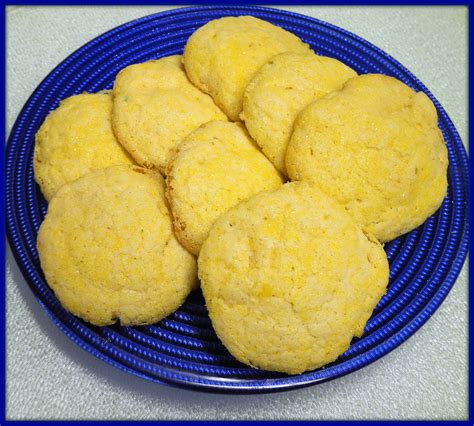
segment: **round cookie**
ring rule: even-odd
[[[384,251],[376,239],[363,233],[342,206],[308,183],[292,181],[274,192],[263,192],[229,210],[218,219],[202,247],[198,261],[198,271],[205,300],[214,329],[225,346],[238,360],[253,367],[294,374],[317,368],[333,361],[348,348],[353,337],[362,335],[365,325],[377,303],[385,292],[388,281],[388,262]]]
[[[152,168],[158,168],[163,174],[173,150],[183,137],[204,123],[213,120],[227,120],[226,116],[214,103],[211,97],[192,85],[186,76],[181,61],[181,56],[175,55],[155,60],[129,66],[120,71],[116,78],[113,91],[114,95],[113,121],[114,129],[118,139],[139,164]]]
[[[281,28],[270,23],[251,16],[241,16],[237,17],[226,17],[211,21],[198,29],[190,36],[185,47],[183,57],[186,72],[191,81],[204,92],[209,93],[231,120],[238,121],[239,115],[242,110],[242,99],[246,87],[255,73],[273,56],[286,51],[309,52],[309,47],[293,34]]]
[[[274,57],[259,70],[251,80],[244,93],[242,117],[250,134],[279,171],[286,174],[284,161],[287,146],[293,129],[293,125],[298,113],[310,103],[335,90],[339,90],[348,79],[357,76],[356,72],[338,60],[331,58],[308,53],[285,52]]]
[[[33,163],[35,180],[39,185],[45,197],[49,201],[57,190],[64,184],[72,181],[84,175],[93,170],[121,164],[134,164],[133,160],[117,141],[113,133],[111,123],[111,115],[113,102],[111,91],[105,91],[94,94],[85,93],[67,98],[61,101],[59,107],[48,115],[36,135],[35,140],[34,159]]]
[[[261,191],[275,189],[283,184],[282,178],[278,172],[253,142],[242,124],[219,121],[214,121],[205,124],[185,138],[179,146],[167,172],[167,194],[173,216],[176,233],[180,242],[192,253],[197,255],[203,242],[206,238],[212,225],[219,216],[231,207]]]
[[[340,91],[333,92],[307,106],[297,118],[286,154],[286,165],[289,176],[292,180],[307,180],[315,182],[329,195],[338,200],[363,228],[372,233],[382,242],[387,242],[417,227],[439,208],[447,191],[447,175],[448,157],[442,134],[437,125],[437,112],[429,98],[422,92],[417,93],[395,78],[382,75],[370,74],[350,79]]]
[[[115,166],[95,171],[60,188],[50,202],[47,214],[39,230],[37,245],[42,269],[48,283],[64,307],[73,314],[93,324],[100,326],[111,324],[118,320],[124,325],[135,325],[155,323],[174,311],[182,304],[196,282],[196,260],[178,242],[173,233],[171,217],[165,197],[165,186],[163,178],[158,173],[136,166]]]

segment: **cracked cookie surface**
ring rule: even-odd
[[[242,124],[218,121],[212,121],[204,125],[186,137],[178,147],[174,157],[171,161],[167,173],[167,194],[173,216],[176,233],[181,243],[192,253],[197,255],[203,242],[207,236],[212,225],[219,216],[231,207],[261,191],[275,189],[283,184],[282,177],[271,163],[260,151]]]
[[[388,263],[384,250],[375,238],[362,232],[342,206],[310,184],[303,182],[291,182],[272,192],[262,192],[224,213],[215,223],[202,247],[198,260],[198,271],[205,300],[214,329],[228,350],[240,361],[254,367],[293,374],[317,368],[334,360],[348,348],[353,336],[361,336],[365,325],[377,303],[385,292],[388,281]]]
[[[124,325],[137,325],[157,322],[177,309],[184,301],[196,282],[196,260],[178,242],[173,232],[171,217],[165,197],[164,180],[158,173],[136,166],[115,166],[93,172],[60,188],[49,204],[47,214],[39,230],[37,244],[42,268],[48,283],[64,307],[70,312],[95,325],[109,325],[118,320]]]
[[[215,104],[211,97],[191,84],[184,71],[180,55],[174,55],[138,64],[130,65],[119,72],[114,83],[114,104],[112,117],[114,129],[118,139],[139,164],[151,168],[156,168],[163,174],[173,150],[183,137],[204,123],[213,120],[227,120],[226,116]]]
[[[417,93],[401,82],[385,75],[367,74],[348,80],[340,91],[333,92],[307,106],[298,116],[286,155],[286,167],[291,180],[315,182],[324,192],[338,200],[363,228],[383,242],[389,241],[419,226],[439,208],[447,192],[447,151],[441,131],[437,126],[437,112],[433,104],[423,92]]]
[[[225,17],[211,21],[196,30],[189,38],[184,49],[183,59],[187,74],[192,82],[203,91],[210,94],[216,102],[232,121],[239,121],[239,115],[242,110],[242,100],[245,89],[254,74],[272,57],[277,54],[288,51],[303,52],[310,52],[308,45],[304,43],[295,35],[275,25],[251,16],[240,16],[238,17]]]
[[[116,139],[113,133],[111,122],[112,107],[113,103],[111,91],[105,91],[94,94],[85,93],[67,98],[62,100],[58,108],[49,114],[35,136],[34,169],[35,180],[39,184],[43,194],[48,201],[63,184],[68,183],[94,170],[121,164],[134,164],[133,160]]]
[[[242,118],[249,132],[278,170],[286,175],[286,170],[284,162],[286,150],[293,128],[294,122],[299,112],[310,103],[335,90],[339,90],[348,79],[357,76],[356,72],[338,60],[331,58],[308,53],[285,52],[274,57],[255,74],[244,93]]]

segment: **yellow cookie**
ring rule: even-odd
[[[274,192],[262,192],[224,213],[215,223],[202,247],[198,260],[198,271],[205,300],[214,329],[225,346],[239,361],[257,368],[294,374],[317,368],[333,361],[348,348],[353,336],[361,336],[367,321],[377,303],[385,292],[388,281],[388,262],[384,251],[375,238],[362,232],[342,206],[308,183],[292,181]]]
[[[167,194],[174,219],[175,230],[179,240],[190,252],[197,255],[203,242],[206,238],[212,225],[219,216],[231,207],[257,193],[264,190],[276,189],[283,184],[280,174],[259,150],[241,124],[218,121],[213,121],[204,125],[186,137],[179,146],[176,155],[170,164],[167,176]]]
[[[204,123],[213,120],[227,120],[226,116],[214,103],[210,96],[202,92],[191,84],[187,78],[181,62],[181,56],[176,55],[126,67],[117,75],[114,85],[114,97],[113,120],[114,129],[118,139],[139,164],[149,167],[156,167],[163,173],[169,160],[172,151],[183,137]]]
[[[240,117],[244,120],[249,132],[278,170],[286,174],[284,161],[286,150],[293,128],[293,124],[298,113],[311,102],[320,98],[329,92],[340,89],[347,80],[357,75],[352,69],[335,59],[316,55],[312,53],[301,53],[287,52],[275,56],[257,72],[247,87],[243,99],[243,112]]]
[[[70,97],[61,101],[59,107],[48,115],[36,135],[34,158],[34,176],[48,202],[57,190],[64,184],[72,181],[84,175],[93,170],[121,164],[134,164],[132,159],[117,141],[113,133],[111,124],[112,96],[109,90],[95,94],[86,93]]]
[[[268,22],[249,16],[226,17],[211,21],[201,27],[191,35],[185,47],[183,56],[186,72],[193,83],[203,91],[210,94],[214,100],[233,121],[239,120],[239,115],[242,110],[242,99],[246,87],[257,70],[276,54],[288,51],[303,52],[310,52],[309,47],[293,34]]]
[[[389,241],[417,227],[438,209],[447,191],[447,175],[448,157],[442,134],[437,125],[437,112],[429,98],[422,92],[417,93],[395,78],[382,75],[370,74],[350,79],[340,91],[333,92],[306,107],[297,118],[286,156],[286,165],[289,176],[292,180],[307,180],[315,182],[329,195],[337,199],[364,229],[372,233],[382,242]]]
[[[158,173],[136,166],[114,166],[109,168],[95,171],[71,183],[64,185],[51,200],[46,217],[39,230],[37,245],[43,271],[47,281],[64,307],[72,313],[93,324],[101,326],[111,324],[118,320],[124,325],[150,324],[160,320],[178,308],[184,301],[196,282],[196,260],[178,242],[173,233],[171,217],[165,197],[165,186],[163,178]]]

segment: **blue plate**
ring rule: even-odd
[[[368,365],[397,347],[425,323],[442,302],[453,285],[465,259],[468,243],[468,161],[462,142],[446,112],[421,82],[399,63],[372,44],[342,29],[302,15],[266,8],[241,6],[184,8],[145,17],[120,26],[100,36],[79,49],[54,69],[38,87],[23,108],[12,130],[7,147],[6,195],[8,236],[15,257],[28,283],[43,307],[55,324],[75,343],[97,357],[120,369],[152,381],[210,391],[250,393],[275,391],[305,386],[333,379]],[[449,188],[447,197],[438,212],[416,230],[386,245],[390,266],[390,282],[388,291],[375,309],[362,338],[353,341],[349,349],[335,362],[321,369],[293,376],[252,369],[240,364],[227,352],[214,333],[200,292],[194,292],[179,310],[157,324],[140,327],[95,327],[78,319],[64,310],[46,283],[40,267],[36,246],[37,231],[48,207],[34,181],[32,167],[34,136],[47,114],[58,106],[59,100],[84,91],[92,92],[111,88],[117,72],[128,65],[182,52],[184,44],[191,33],[210,20],[225,16],[246,14],[267,20],[294,33],[306,42],[319,54],[337,58],[360,73],[381,73],[394,76],[418,91],[424,91],[434,102],[439,114],[439,125],[444,135],[449,154]]]

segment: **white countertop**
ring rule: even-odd
[[[6,415],[10,419],[466,419],[468,406],[467,341],[467,296],[468,276],[466,264],[454,287],[438,311],[413,337],[382,359],[352,374],[330,382],[304,389],[274,394],[245,396],[207,394],[161,386],[124,373],[93,357],[72,343],[49,319],[38,304],[7,248],[7,398]],[[468,123],[467,7],[324,7],[287,7],[283,8],[321,19],[344,28],[370,41],[397,59],[418,77],[443,105],[466,144]],[[7,135],[28,97],[45,76],[64,58],[92,38],[122,23],[170,7],[8,7],[7,12]]]

